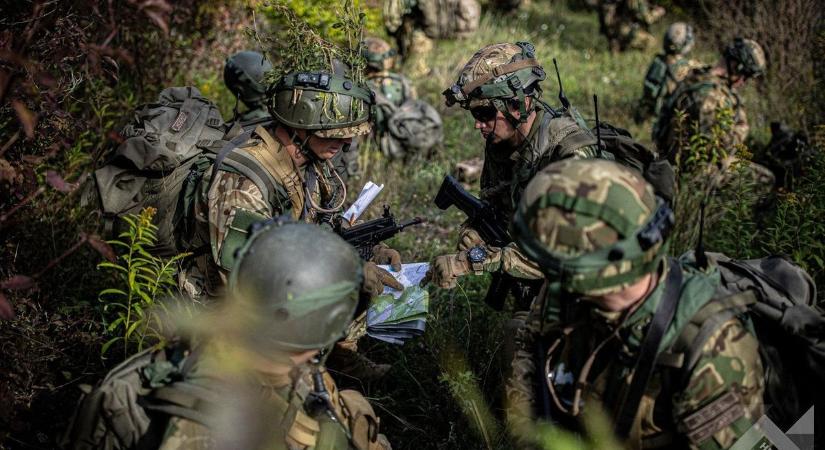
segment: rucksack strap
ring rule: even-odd
[[[252,156],[240,151],[235,151],[241,145],[248,141],[259,128],[248,130],[239,134],[226,143],[216,155],[207,192],[211,189],[220,170],[234,170],[248,178],[259,188],[269,205],[280,205],[280,196],[286,196],[286,192],[277,184],[275,177]]]
[[[665,283],[665,288],[661,302],[654,314],[647,332],[641,346],[629,388],[624,400],[617,411],[615,423],[616,433],[621,437],[626,438],[629,434],[639,409],[639,405],[653,372],[659,351],[660,344],[673,319],[681,292],[683,274],[678,262],[671,260]]]

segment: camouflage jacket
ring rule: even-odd
[[[587,130],[580,126],[570,112],[564,113],[558,118],[543,109],[539,109],[535,120],[524,142],[514,150],[501,145],[487,145],[485,149],[485,158],[481,176],[481,198],[501,212],[501,217],[508,217],[508,223],[503,225],[508,227],[524,188],[534,175],[551,163],[566,158],[594,158],[604,156],[597,150],[595,137]],[[501,259],[494,260],[490,270],[498,270],[499,261],[503,265],[502,269],[515,277],[531,279],[541,278],[541,274],[534,263],[522,255],[515,244],[510,244],[501,252]]]
[[[679,83],[683,80],[695,69],[705,67],[699,62],[679,54],[657,54],[648,68],[644,82],[642,96],[637,107],[636,117],[639,122],[650,116],[657,116],[666,98],[674,92]]]
[[[378,419],[369,403],[360,393],[352,390],[339,391],[333,379],[324,371],[323,378],[326,391],[329,395],[331,412],[312,416],[304,405],[312,390],[312,376],[307,367],[296,367],[288,374],[265,377],[261,375],[252,376],[237,373],[225,374],[226,368],[217,371],[195,367],[193,381],[209,390],[211,399],[222,407],[216,411],[206,409],[202,412],[208,420],[220,425],[219,431],[197,422],[176,416],[171,417],[162,438],[159,450],[204,450],[238,448],[259,448],[291,450],[310,450],[316,448],[343,450],[390,450],[391,446],[384,435],[378,433]],[[228,376],[231,380],[221,381]]]
[[[653,139],[656,143],[660,154],[667,155],[671,162],[675,162],[675,157],[680,142],[688,143],[695,129],[702,135],[710,136],[715,125],[720,125],[717,119],[720,111],[728,110],[732,113],[731,122],[722,136],[724,147],[731,148],[745,142],[749,129],[746,113],[736,92],[729,87],[726,79],[713,74],[708,67],[692,70],[665,101],[653,129]],[[686,121],[679,125],[676,111],[685,112]]]
[[[207,169],[201,182],[199,195],[194,205],[194,242],[201,242],[209,251],[194,257],[192,263],[179,272],[179,284],[182,290],[195,299],[219,295],[220,289],[226,282],[226,275],[231,267],[235,252],[245,240],[248,228],[252,223],[271,217],[289,215],[294,219],[314,223],[322,223],[331,220],[330,213],[321,213],[313,204],[325,207],[340,203],[342,193],[340,180],[329,162],[310,162],[302,166],[296,166],[286,150],[286,146],[270,128],[257,127],[250,140],[236,149],[252,159],[273,176],[275,191],[267,195],[250,179],[229,169],[217,171],[216,180],[212,180],[212,166]],[[313,202],[307,201],[308,192]]]
[[[518,439],[530,428],[537,410],[549,410],[553,418],[568,424],[574,421],[556,405],[571,409],[575,388],[580,381],[584,383],[580,404],[585,406],[597,402],[603,404],[609,414],[617,414],[616,407],[627,391],[641,344],[649,324],[663,296],[665,268],[662,268],[659,284],[626,320],[617,313],[607,313],[592,307],[580,306],[565,315],[565,320],[548,320],[543,325],[540,316],[544,300],[534,302],[525,326],[517,332],[512,375],[507,385],[508,417],[514,436]],[[727,449],[762,416],[763,372],[756,337],[751,333],[749,325],[736,317],[720,325],[705,342],[697,363],[681,384],[674,368],[658,365],[646,389],[629,436],[631,448],[660,448]],[[683,282],[675,319],[664,335],[661,349],[670,348],[689,319],[714,296],[721,279],[715,268],[705,272],[683,264]],[[537,342],[546,350],[557,344],[538,366],[549,383],[539,388],[547,391],[551,404],[539,407],[540,399],[535,392]],[[579,379],[583,367],[592,357],[592,365],[586,380]]]

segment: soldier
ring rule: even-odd
[[[397,108],[406,101],[417,97],[414,87],[408,78],[399,73],[392,71],[395,66],[397,53],[385,40],[375,37],[368,37],[362,43],[362,54],[367,62],[365,74],[372,89],[376,94],[376,104],[380,107],[382,103],[389,103]]]
[[[475,127],[486,141],[481,179],[481,198],[491,204],[508,223],[516,204],[529,180],[543,167],[554,161],[567,158],[590,158],[603,156],[596,144],[596,139],[588,130],[580,125],[581,120],[571,107],[556,111],[540,99],[542,91],[540,83],[545,77],[545,72],[535,57],[534,47],[530,43],[521,42],[514,44],[504,43],[487,46],[476,52],[461,71],[456,84],[444,91],[447,105],[458,104],[469,111],[475,120]],[[487,246],[476,231],[465,224],[461,229],[458,246],[460,253],[437,257],[432,266],[432,282],[444,288],[454,287],[457,278],[466,274],[502,270],[520,278],[531,279],[540,278],[540,273],[532,262],[521,256],[516,246],[512,245],[499,249]]]
[[[658,54],[648,68],[643,85],[643,92],[634,114],[634,121],[639,124],[651,116],[657,117],[663,100],[674,91],[678,83],[682,81],[692,70],[703,66],[697,61],[690,59],[686,56],[694,46],[694,35],[692,26],[683,22],[676,22],[669,26],[664,37],[663,54]]]
[[[673,213],[636,172],[610,161],[565,160],[548,166],[531,181],[521,199],[513,227],[514,237],[525,253],[538,262],[548,281],[533,304],[526,325],[516,334],[517,350],[508,387],[509,419],[515,439],[529,440],[531,426],[537,415],[574,428],[581,411],[603,405],[621,437],[629,439],[628,448],[728,448],[762,416],[763,372],[757,339],[738,315],[729,315],[717,325],[691,359],[672,351],[675,341],[697,342],[681,334],[686,324],[700,315],[713,316],[712,303],[720,286],[719,269],[667,258],[667,238],[673,223]]]
[[[712,128],[719,123],[717,118],[725,110],[732,113],[730,126],[726,126],[722,144],[727,149],[733,149],[736,145],[743,144],[748,133],[749,128],[746,115],[736,91],[750,79],[761,75],[765,72],[766,62],[765,53],[758,43],[750,39],[736,38],[726,49],[715,66],[695,69],[680,83],[672,94],[666,98],[653,129],[653,139],[656,143],[660,154],[665,155],[673,162],[681,159],[678,155],[680,144],[690,142],[690,137],[696,129],[700,135],[710,136]],[[684,113],[685,117],[681,119],[677,111]]]
[[[346,196],[346,186],[328,161],[351,143],[354,137],[370,132],[369,120],[374,98],[367,87],[344,76],[325,72],[295,72],[285,75],[275,86],[269,99],[269,109],[274,116],[270,123],[255,128],[239,138],[249,138],[235,148],[225,148],[219,164],[206,170],[199,186],[198,199],[194,207],[194,241],[203,243],[209,250],[195,256],[191,267],[182,272],[182,288],[194,298],[217,294],[233,264],[235,252],[245,241],[249,224],[271,217],[290,215],[293,219],[311,223],[328,223],[341,212]],[[329,107],[347,113],[339,115],[329,114]],[[380,259],[388,253],[384,249],[379,249]],[[368,279],[375,275],[375,269],[369,269]],[[239,165],[248,169],[244,171],[233,169]]]
[[[243,124],[272,120],[265,106],[266,86],[264,82],[264,74],[272,69],[272,65],[262,54],[252,51],[241,51],[227,58],[224,67],[224,82],[228,89],[232,92],[236,99],[232,121],[239,121]],[[239,103],[243,103],[247,109],[243,113],[239,112]]]
[[[599,0],[598,7],[600,30],[607,38],[611,53],[618,53],[629,49],[644,50],[651,47],[655,43],[655,39],[648,31],[650,25],[663,16],[665,11],[661,6],[650,7],[646,0]]]
[[[296,220],[319,224],[329,224],[342,212],[346,196],[346,184],[329,161],[351,144],[353,138],[369,133],[373,96],[367,87],[343,75],[321,71],[317,72],[294,72],[286,75],[272,88],[267,107],[274,117],[272,121],[248,131],[236,138],[244,142],[236,148],[228,147],[222,150],[213,166],[207,169],[197,189],[193,215],[194,226],[191,248],[202,248],[179,273],[181,289],[195,299],[218,295],[234,262],[236,253],[246,240],[249,225],[267,218],[287,215]],[[382,293],[385,284],[400,289],[401,285],[388,273],[371,262],[366,265],[363,290],[366,296]],[[357,367],[364,367],[364,374],[385,373],[389,366],[377,367],[355,352],[355,341],[364,334],[363,327],[354,327],[355,332],[346,342],[347,349],[351,351]],[[400,271],[400,254],[383,244],[375,247],[374,263],[390,263]]]
[[[207,419],[200,422],[172,414],[160,446],[161,450],[251,448],[379,450],[391,448],[385,437],[378,433],[378,419],[368,401],[358,392],[351,390],[339,391],[323,367],[321,353],[342,337],[357,310],[359,286],[363,276],[362,262],[353,248],[332,232],[306,224],[274,221],[255,230],[240,252],[229,282],[230,294],[222,320],[224,326],[241,313],[240,327],[227,337],[220,334],[202,344],[192,368],[187,371],[186,382],[192,393],[206,400],[195,404]]]

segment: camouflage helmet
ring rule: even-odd
[[[506,116],[510,115],[505,107],[503,99],[518,99],[520,104],[521,122],[526,121],[525,96],[540,96],[541,92],[539,82],[545,79],[546,74],[536,58],[534,46],[527,42],[518,42],[514,44],[504,43],[490,45],[478,50],[462,69],[455,84],[443,92],[447,106],[458,103],[462,108],[469,109],[491,103]]]
[[[307,130],[322,138],[349,138],[369,133],[373,106],[375,102],[374,93],[362,83],[358,83],[344,74],[318,71],[314,72],[292,72],[282,77],[268,92],[268,108],[271,115],[281,123],[292,128]]]
[[[374,37],[368,37],[363,40],[361,44],[361,54],[366,59],[367,67],[378,71],[389,70],[393,67],[397,53],[387,42],[382,39]]]
[[[683,22],[677,22],[670,25],[665,33],[663,46],[666,54],[684,54],[689,52],[692,48],[694,44],[694,35],[692,26]]]
[[[264,103],[266,92],[266,87],[264,81],[264,76],[266,72],[272,69],[271,63],[260,53],[252,51],[241,51],[226,59],[224,70],[224,82],[228,89],[245,104],[250,107],[255,107]]]
[[[522,196],[514,219],[512,233],[519,246],[528,256],[536,261],[558,290],[588,295],[600,295],[621,290],[657,268],[667,249],[667,238],[673,223],[673,213],[665,203],[654,195],[652,187],[634,170],[608,160],[580,160],[566,159],[548,166],[532,179]]]
[[[253,226],[252,234],[240,251],[237,261],[230,275],[229,288],[235,299],[244,303],[253,319],[254,338],[261,346],[286,351],[302,351],[326,347],[342,337],[352,320],[357,307],[359,290],[363,277],[363,264],[354,248],[337,235],[314,225],[302,223],[283,223],[276,220]]]
[[[745,77],[750,78],[762,75],[765,71],[767,63],[765,53],[760,44],[753,40],[736,37],[726,48],[724,52],[724,56],[728,66],[728,70]]]

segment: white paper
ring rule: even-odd
[[[388,265],[379,265],[379,267],[386,270],[400,283],[406,288],[413,286],[418,286],[421,281],[424,277],[429,269],[429,262],[420,262],[416,263],[402,264],[401,270],[396,272]],[[395,298],[399,298],[404,291],[390,288],[385,286],[384,290],[382,294],[391,294]]]
[[[383,189],[384,185],[375,185],[372,181],[368,181],[360,193],[356,200],[344,214],[343,217],[352,225],[366,210],[372,202]]]

